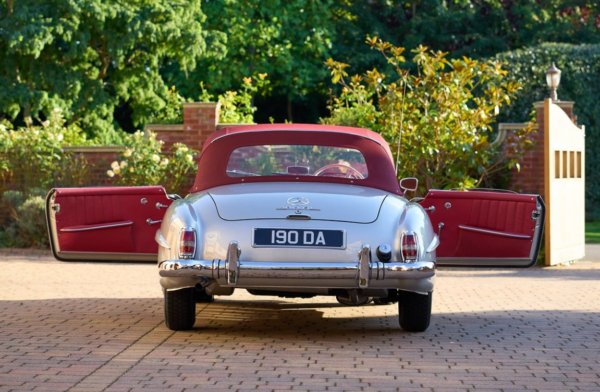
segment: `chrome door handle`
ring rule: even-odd
[[[155,206],[156,206],[156,208],[160,210],[162,208],[167,208],[170,206],[162,204],[159,202],[157,202]]]
[[[153,225],[159,223],[163,222],[161,221],[163,220],[157,220],[155,221],[150,218],[149,217],[146,221],[147,224],[149,225]]]
[[[443,222],[440,222],[438,225],[438,238],[441,239],[441,232],[444,227],[445,226]]]

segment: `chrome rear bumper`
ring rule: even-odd
[[[393,287],[398,286],[392,281],[417,280],[426,280],[428,284],[418,286],[425,288],[432,287],[424,292],[433,290],[431,281],[435,274],[436,264],[430,261],[423,261],[411,263],[400,263],[396,262],[384,263],[371,260],[371,251],[369,245],[363,243],[356,262],[271,262],[239,261],[241,251],[236,240],[229,244],[226,260],[188,260],[182,259],[161,261],[158,266],[160,275],[163,279],[178,278],[194,278],[215,280],[221,286],[246,288],[259,286],[266,287],[306,287],[351,288],[386,287],[385,281]],[[164,288],[175,289],[172,284],[160,281]]]

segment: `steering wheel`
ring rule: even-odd
[[[331,164],[324,166],[314,172],[313,176],[321,176],[325,173],[330,169],[334,168],[338,168],[347,169],[346,173],[334,173],[336,177],[340,177],[340,174],[344,178],[349,178],[364,179],[364,176],[356,169],[348,165],[342,164]]]

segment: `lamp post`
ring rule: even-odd
[[[546,76],[546,80],[548,85],[550,89],[550,98],[554,101],[558,101],[557,94],[557,88],[559,87],[561,74],[561,70],[558,69],[553,62],[551,67],[545,72]]]

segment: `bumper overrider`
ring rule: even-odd
[[[193,286],[200,282],[204,285],[216,281],[220,286],[246,288],[261,287],[332,288],[366,289],[371,288],[395,288],[423,292],[432,291],[436,265],[433,261],[418,261],[409,263],[372,261],[369,244],[363,244],[358,254],[358,262],[272,262],[240,261],[241,249],[236,241],[231,241],[228,247],[227,260],[206,260],[186,259],[166,260],[158,263],[161,285],[169,291]]]

